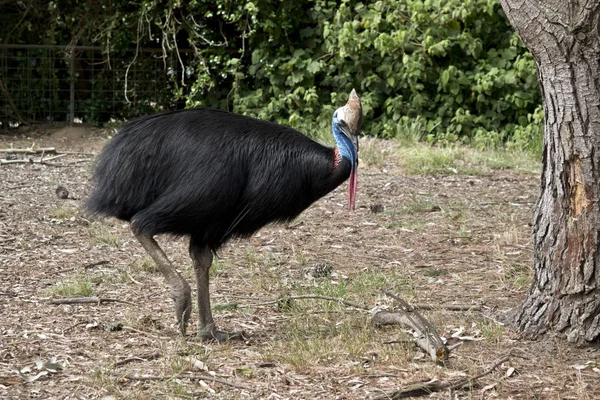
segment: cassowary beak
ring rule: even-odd
[[[359,147],[358,138],[362,121],[362,108],[360,100],[355,91],[354,88],[351,92],[347,103],[344,107],[344,113],[346,120],[346,124],[342,128],[343,133],[351,142],[354,148],[355,159],[351,161],[352,167],[349,182],[349,210],[354,211],[355,209],[355,201],[357,189],[357,178],[358,156]]]

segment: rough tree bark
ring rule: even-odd
[[[534,281],[525,302],[514,312],[515,322],[528,338],[534,338],[551,331],[564,335],[570,342],[584,343],[600,340],[600,103],[600,0],[499,0],[511,24],[534,56],[537,66],[545,113],[545,132],[540,193],[533,215]]]

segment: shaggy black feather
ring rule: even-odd
[[[223,111],[208,109],[194,109],[154,115],[133,120],[125,124],[100,154],[95,171],[93,192],[86,205],[91,213],[107,215],[131,222],[135,231],[152,235],[164,233],[192,236],[198,245],[207,245],[215,251],[233,236],[248,236],[270,222],[291,220],[317,200],[333,190],[349,177],[351,166],[345,157],[334,170],[334,149],[323,146],[292,128]]]

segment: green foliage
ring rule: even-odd
[[[440,143],[464,142],[487,148],[506,143],[516,148],[540,149],[542,114],[534,60],[510,27],[497,0],[381,0],[370,2],[351,0],[214,1],[110,0],[57,0],[49,3],[31,0],[48,13],[34,13],[37,20],[29,15],[14,29],[8,25],[4,30],[24,41],[40,36],[43,43],[68,43],[102,45],[106,57],[116,52],[138,63],[148,62],[147,56],[136,50],[141,47],[157,49],[181,67],[179,72],[166,62],[171,79],[166,86],[174,104],[222,108],[290,125],[317,136],[327,132],[333,110],[344,103],[350,90],[355,87],[362,98],[365,116],[363,130],[366,134],[383,137],[417,138]]]

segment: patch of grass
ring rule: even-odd
[[[99,222],[93,222],[89,227],[89,232],[92,239],[95,243],[100,244],[104,244],[108,245],[112,247],[119,248],[123,245],[122,240],[119,235],[113,232],[105,225]]]
[[[232,311],[237,309],[239,304],[235,303],[219,303],[217,304],[212,305],[212,311],[216,313],[222,311]]]
[[[517,290],[527,289],[531,284],[532,279],[531,268],[530,264],[520,263],[510,264],[504,275],[504,280],[512,287]]]
[[[71,207],[61,207],[51,210],[49,215],[51,218],[64,220],[69,219],[79,214],[79,210],[77,208]]]
[[[413,201],[407,205],[404,209],[405,213],[412,214],[418,213],[427,212],[432,210],[433,204],[429,200],[421,198],[413,198]]]
[[[69,280],[64,282],[60,282],[53,285],[49,290],[49,296],[54,298],[67,297],[87,297],[92,295],[93,293],[92,283],[89,277],[85,276],[76,276]]]
[[[406,118],[402,118],[396,123],[386,126],[382,135],[384,137],[391,137],[400,145],[404,147],[414,146],[416,145],[427,136],[428,132],[426,128],[426,121],[419,118],[414,118],[410,119]]]
[[[424,229],[427,227],[427,222],[419,219],[410,219],[412,220],[404,221],[394,220],[385,224],[384,223],[384,227],[391,230],[400,229],[404,229],[412,231],[416,231]]]
[[[370,166],[379,166],[383,164],[388,154],[388,152],[384,146],[384,141],[372,138],[365,138],[360,144],[359,158],[365,165]]]
[[[449,270],[447,269],[439,269],[433,268],[431,269],[424,269],[420,271],[422,275],[429,277],[436,277],[445,276],[449,275]]]
[[[131,270],[135,272],[150,273],[156,273],[158,270],[157,266],[154,262],[151,257],[147,256],[146,257],[140,258],[135,259],[129,266]]]
[[[312,287],[309,294],[314,294],[331,297],[341,298],[345,298],[347,291],[347,281],[345,280],[335,281],[328,279],[318,282],[316,287]]]
[[[309,260],[302,251],[300,251],[297,256],[297,260],[298,262],[301,266],[305,266],[308,264]]]
[[[513,225],[508,227],[504,230],[498,234],[494,234],[495,243],[499,246],[510,246],[517,245],[521,244],[522,240],[520,231],[519,227]]]
[[[309,367],[353,363],[360,371],[355,372],[364,372],[364,368],[370,366],[370,355],[375,354],[386,361],[395,360],[397,366],[406,361],[408,350],[392,346],[381,345],[381,333],[370,323],[370,316],[359,314],[348,315],[344,318],[339,317],[344,314],[338,314],[333,318],[316,314],[306,313],[293,318],[286,326],[284,337],[275,343],[271,351],[266,353],[265,357],[269,360],[282,362],[290,365],[300,370]],[[357,359],[363,361],[357,363]]]
[[[226,264],[224,263],[216,257],[214,257],[213,260],[212,264],[209,271],[209,275],[211,278],[219,276],[224,274],[226,269]]]
[[[497,170],[514,170],[529,173],[537,173],[540,168],[540,162],[533,155],[523,152],[503,150],[487,151],[481,151],[467,147],[439,147],[420,144],[409,147],[399,147],[397,154],[400,165],[404,167],[407,174],[416,175],[473,175],[477,176],[490,175]]]
[[[431,212],[436,205],[428,199],[416,196],[414,196],[409,203],[401,207],[391,208],[384,211],[384,215],[390,215],[393,219],[399,215],[410,215],[423,213],[427,212]]]
[[[400,290],[405,294],[413,289],[411,283],[406,275],[394,269],[383,272],[370,268],[366,268],[348,278],[340,280],[322,279],[313,281],[312,285],[308,286],[302,282],[293,282],[294,287],[285,294],[291,297],[295,295],[317,295],[327,297],[339,298],[359,304],[371,304],[371,299],[376,298],[381,295],[381,288],[394,288],[394,290]],[[347,307],[338,302],[319,299],[303,300],[292,300],[289,308],[292,312],[307,313],[318,311],[339,311]]]
[[[396,269],[392,269],[384,272],[371,268],[366,268],[350,279],[347,284],[347,292],[356,296],[363,301],[368,302],[367,297],[376,297],[381,294],[380,290],[383,288],[394,288],[394,290],[403,290],[403,292],[410,289],[410,283],[407,275],[401,273]]]
[[[423,145],[407,148],[401,148],[399,151],[399,162],[405,169],[408,174],[415,175],[450,175],[458,173],[457,166],[458,160],[462,159],[463,151],[458,149],[430,147]]]
[[[107,271],[106,272],[102,271],[97,272],[91,279],[92,283],[97,284],[105,283],[111,285],[109,284],[114,284],[125,283],[130,282],[130,278],[125,270],[121,269],[115,269],[117,270]]]
[[[461,225],[459,229],[458,236],[461,238],[465,238],[470,237],[471,232],[466,225]]]
[[[490,322],[487,321],[480,326],[480,330],[482,334],[488,341],[499,342],[503,335],[504,331],[503,327],[495,323],[490,321]]]

